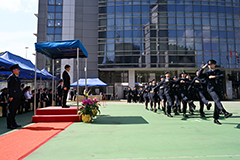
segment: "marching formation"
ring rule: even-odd
[[[199,112],[201,117],[205,117],[204,108],[204,104],[209,111],[212,105],[206,97],[207,92],[215,104],[214,107],[214,115],[213,113],[214,123],[221,124],[218,120],[220,114],[223,114],[225,118],[232,116],[232,113],[227,112],[224,108],[220,100],[222,96],[222,86],[221,84],[224,77],[223,73],[219,70],[215,68],[216,64],[216,60],[209,60],[207,64],[201,67],[201,69],[196,71],[196,76],[192,81],[190,76],[184,71],[181,73],[180,78],[176,77],[170,78],[171,76],[170,71],[166,71],[164,75],[161,76],[161,82],[156,82],[155,78],[147,84],[144,84],[144,87],[137,90],[135,87],[132,91],[130,87],[126,92],[128,102],[131,102],[131,97],[135,103],[139,97],[139,102],[145,103],[146,110],[149,110],[149,104],[150,106],[150,111],[157,112],[157,104],[159,109],[160,109],[169,117],[173,117],[171,114],[172,111],[175,115],[179,115],[179,113],[183,113],[183,117],[188,117],[187,112],[187,107],[189,107],[189,114],[193,115],[196,107],[193,100],[196,98],[198,99],[200,104],[200,108]],[[208,65],[209,70],[204,72],[204,70]],[[161,103],[162,108],[159,107]],[[182,107],[180,106],[182,102]]]

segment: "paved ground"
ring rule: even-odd
[[[116,102],[107,104],[106,108],[101,108],[102,113],[92,124],[80,123],[75,123],[45,144],[25,159],[30,160],[51,160],[55,159],[62,160],[70,159],[78,160],[93,159],[122,160],[155,159],[192,159],[211,160],[240,159],[240,102],[223,102],[226,109],[230,112],[234,113],[234,116],[228,119],[219,119],[224,124],[220,126],[213,123],[212,114],[212,110],[206,112],[207,117],[203,119],[199,118],[199,113],[189,118],[182,118],[182,116],[175,116],[172,118],[165,117],[161,111],[157,114],[144,110],[143,104],[127,104],[123,102]]]
[[[181,116],[175,116],[172,118],[168,118],[159,111],[157,114],[144,110],[143,104],[127,104],[124,102],[109,102],[105,108],[101,108],[102,113],[92,124],[80,123],[75,123],[59,134],[26,158],[30,160],[47,159],[64,159],[78,159],[82,160],[87,159],[110,159],[114,160],[157,159],[210,159],[240,159],[240,102],[223,102],[226,109],[230,112],[234,113],[234,116],[228,119],[219,119],[223,124],[222,126],[214,125],[212,117],[212,110],[206,112],[207,117],[203,119],[200,118],[198,113],[186,119]],[[31,123],[31,117],[33,113],[31,112],[16,116],[18,124],[27,125]],[[6,128],[6,118],[0,118],[0,136],[12,132]]]

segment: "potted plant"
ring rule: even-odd
[[[82,105],[79,109],[78,113],[80,116],[83,122],[88,123],[92,122],[93,117],[97,115],[98,111],[100,113],[99,107],[100,105],[99,100],[95,98],[96,99],[87,99],[82,101]]]

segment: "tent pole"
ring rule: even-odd
[[[36,98],[37,94],[36,96],[37,88],[37,83],[36,85],[37,81],[37,52],[36,50],[35,57],[35,73],[34,86],[34,91],[35,89],[34,94],[34,115],[36,115],[36,104],[37,106],[36,102]]]
[[[87,87],[87,58],[85,58],[85,90]]]
[[[76,94],[77,98],[77,110],[79,110],[79,48],[77,48],[77,94],[76,92],[77,96]]]
[[[53,107],[54,94],[54,90],[53,92],[54,88],[54,59],[52,59],[52,74],[53,72],[52,79],[52,105]]]

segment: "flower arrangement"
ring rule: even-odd
[[[79,109],[78,113],[81,117],[82,116],[83,123],[84,122],[91,122],[93,117],[94,117],[98,114],[96,113],[100,113],[100,112],[99,108],[100,104],[98,99],[94,98],[95,99],[86,99],[82,101],[82,105]]]

